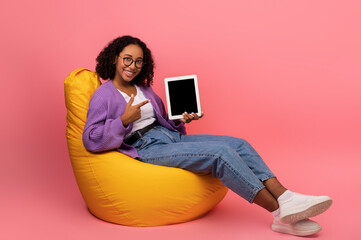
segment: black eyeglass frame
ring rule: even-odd
[[[133,58],[129,57],[121,57],[119,54],[118,58],[119,57],[123,59],[123,64],[127,67],[131,66],[133,63],[133,62],[135,63],[135,67],[138,69],[141,69],[144,65],[145,64],[143,60],[143,59],[134,60]],[[125,61],[125,59],[129,59],[131,60],[130,64],[126,64]],[[137,61],[141,61],[141,65],[139,68],[137,65]]]

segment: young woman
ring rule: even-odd
[[[97,58],[96,71],[102,79],[111,79],[99,87],[91,98],[83,135],[83,142],[86,149],[93,152],[115,150],[147,163],[181,168],[196,172],[211,172],[214,177],[218,177],[222,183],[237,194],[251,203],[255,203],[273,214],[272,230],[293,235],[306,236],[319,232],[321,228],[319,224],[308,219],[321,213],[328,209],[332,203],[331,197],[323,196],[315,196],[303,195],[289,191],[282,185],[250,144],[244,140],[232,137],[211,135],[187,135],[184,124],[203,117],[193,113],[183,113],[184,118],[177,121],[169,120],[162,101],[155,93],[150,86],[153,80],[153,74],[154,62],[150,51],[144,43],[138,39],[130,36],[124,36],[115,39],[104,48]]]

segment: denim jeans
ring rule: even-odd
[[[213,135],[183,135],[162,126],[157,126],[147,132],[133,144],[141,158],[140,161],[152,164],[180,168],[199,173],[212,173],[213,176],[219,178],[223,184],[240,196],[252,203],[256,195],[264,186],[262,182],[274,176],[274,175],[254,149],[249,143],[242,139],[233,137]]]

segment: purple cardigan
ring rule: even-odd
[[[126,127],[124,127],[120,117],[123,113],[127,103],[122,95],[113,84],[114,83],[110,80],[99,87],[94,93],[91,98],[87,115],[87,119],[83,133],[83,144],[88,151],[95,152],[100,152],[110,150],[116,150],[133,158],[139,157],[135,148],[122,142],[125,136],[131,131],[134,123],[131,123]],[[139,86],[146,98],[150,100],[154,110],[156,118],[159,124],[171,130],[180,132],[182,134],[187,134],[183,123],[176,126],[173,120],[169,120],[163,103],[160,97],[155,93],[151,87],[143,86]]]

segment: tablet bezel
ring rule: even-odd
[[[201,114],[201,108],[199,95],[198,84],[197,75],[188,75],[184,76],[172,77],[165,78],[165,87],[167,104],[168,116],[170,120],[175,120],[184,118],[183,117],[183,115],[172,115],[171,112],[170,98],[169,93],[168,82],[177,81],[179,81],[193,79],[193,81],[195,88],[196,101],[198,112],[196,113],[199,117]]]

